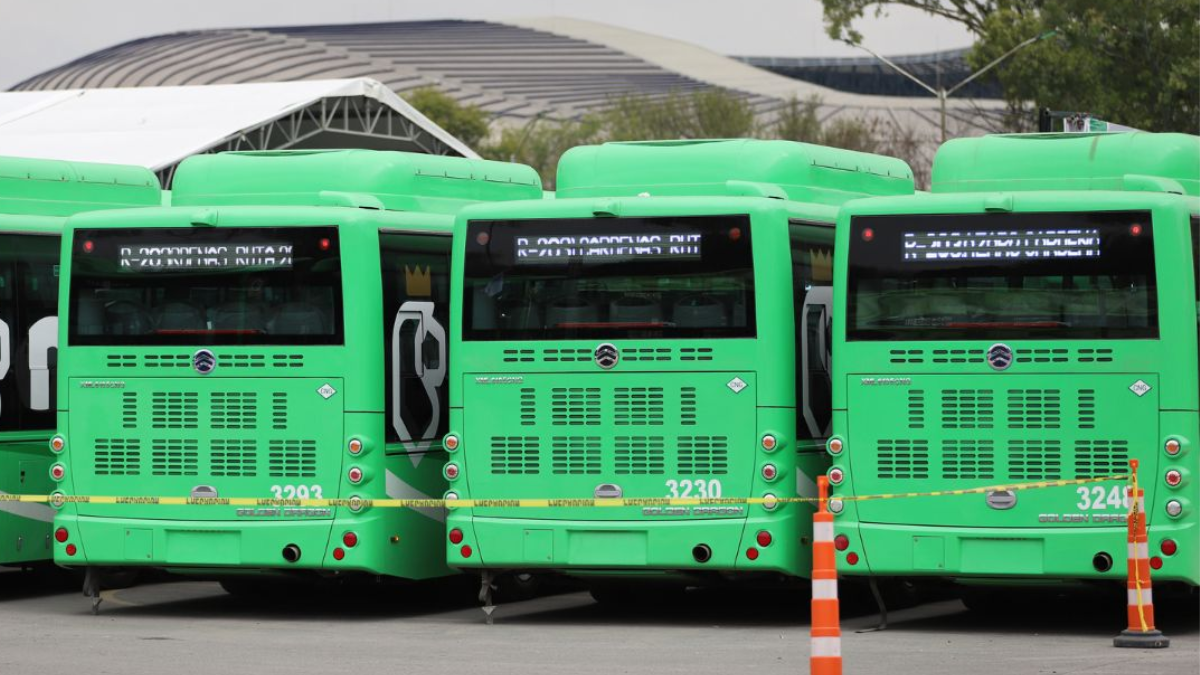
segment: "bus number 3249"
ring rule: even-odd
[[[679,480],[671,479],[666,481],[666,488],[668,489],[670,498],[698,498],[702,499],[713,498],[722,498],[722,486],[720,480],[686,479]]]

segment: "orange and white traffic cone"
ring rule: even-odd
[[[834,515],[827,510],[829,484],[826,476],[819,476],[817,480],[818,490],[818,508],[813,517],[813,546],[811,621],[810,635],[811,639],[810,675],[842,675],[842,661],[840,645],[839,607],[834,536]]]
[[[1171,641],[1155,628],[1151,576],[1149,557],[1144,492],[1138,487],[1137,476],[1138,460],[1130,460],[1131,472],[1131,484],[1127,491],[1132,500],[1128,517],[1128,566],[1127,599],[1128,628],[1114,639],[1114,647],[1141,648],[1166,648]]]

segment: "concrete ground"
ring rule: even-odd
[[[14,675],[54,673],[126,675],[356,673],[486,675],[667,673],[728,675],[808,672],[807,594],[803,591],[694,593],[681,605],[647,610],[624,610],[595,604],[586,592],[568,592],[500,606],[490,627],[464,588],[379,589],[352,597],[299,598],[265,603],[229,596],[212,582],[151,583],[105,593],[100,616],[92,616],[90,602],[73,589],[50,586],[22,572],[0,571],[0,674]],[[876,623],[869,604],[850,599],[843,613],[843,650],[846,674],[995,675],[1053,674],[1186,675],[1200,674],[1200,612],[1194,604],[1160,608],[1159,624],[1173,641],[1169,650],[1114,650],[1110,639],[1124,626],[1124,606],[1028,606],[998,615],[969,613],[958,600],[943,600],[893,612],[885,632],[855,633]]]

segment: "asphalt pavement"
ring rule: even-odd
[[[346,594],[297,594],[267,602],[227,595],[217,583],[190,581],[144,583],[124,590],[105,591],[99,616],[80,592],[15,571],[0,572],[0,674],[12,675],[56,673],[125,675],[354,673],[490,675],[665,673],[739,675],[808,672],[807,594],[804,590],[692,592],[682,603],[639,610],[596,604],[586,592],[571,591],[500,605],[490,626],[467,588],[441,585],[404,589],[378,588]],[[1166,650],[1117,650],[1110,644],[1123,625],[1126,608],[1086,605],[1030,606],[999,613],[971,613],[958,600],[939,600],[890,613],[886,631],[858,633],[877,624],[870,602],[848,598],[843,616],[843,650],[846,674],[1019,675],[1029,674],[1194,675],[1200,672],[1200,609],[1189,603],[1160,608],[1160,625],[1173,641]]]

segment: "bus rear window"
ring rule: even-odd
[[[726,216],[500,221],[473,221],[468,225],[465,268],[464,339],[473,340],[652,339],[658,338],[753,337],[755,333],[752,255],[749,216]]]
[[[266,345],[339,344],[343,343],[340,257],[336,227],[203,228],[80,229],[74,233],[70,285],[69,343],[75,345]]]
[[[851,219],[848,283],[847,339],[853,340],[1129,339],[1158,337],[1152,222],[1149,212],[1070,213],[871,216]]]

